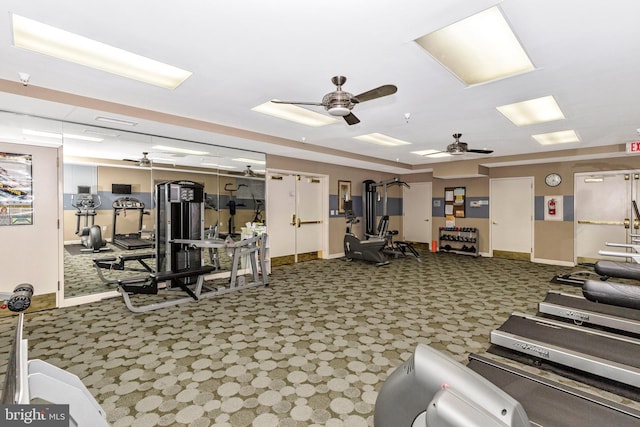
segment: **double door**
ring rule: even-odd
[[[612,246],[607,247],[605,243],[622,244],[634,243],[632,235],[640,233],[640,218],[634,206],[634,202],[639,202],[640,184],[640,170],[589,173],[575,174],[575,263],[592,262],[598,259],[610,259],[618,261],[625,261],[619,257],[604,256],[598,253],[602,250],[610,252],[628,252],[629,248]]]
[[[267,177],[268,211],[269,249],[272,266],[285,263],[297,262],[321,257],[324,246],[325,227],[327,222],[323,201],[329,197],[323,197],[326,190],[326,177],[313,175],[290,173],[276,173],[270,172]]]

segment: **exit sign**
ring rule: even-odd
[[[634,142],[628,142],[626,145],[626,152],[629,153],[640,153],[640,141],[636,141]]]

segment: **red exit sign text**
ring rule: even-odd
[[[636,141],[634,142],[628,142],[626,146],[626,152],[629,153],[640,153],[640,141]]]

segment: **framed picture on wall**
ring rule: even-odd
[[[345,213],[344,202],[351,200],[351,181],[347,181],[339,180],[338,183],[338,213],[343,214]]]

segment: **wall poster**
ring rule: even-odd
[[[32,155],[26,154],[4,153],[0,152],[0,226],[15,225],[33,224],[33,196],[32,173]]]

